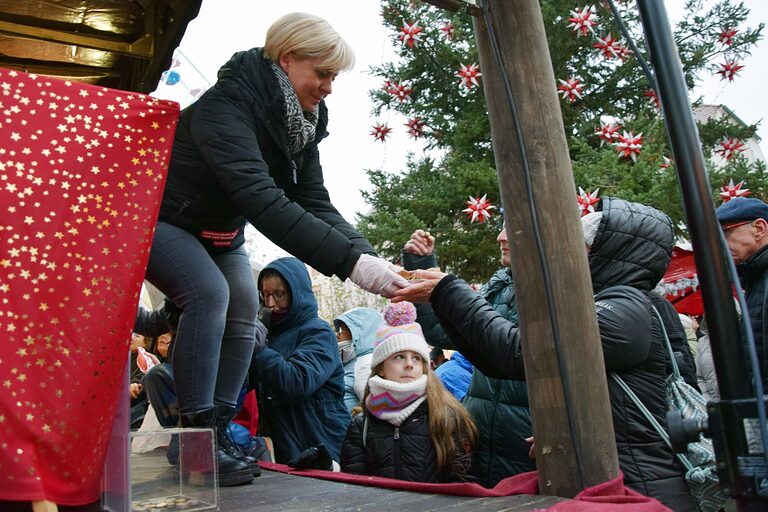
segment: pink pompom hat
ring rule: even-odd
[[[416,321],[416,310],[414,305],[409,302],[389,303],[384,312],[384,323],[377,329],[374,349],[370,366],[375,367],[393,354],[403,351],[412,351],[422,356],[425,362],[429,362],[429,353],[430,349],[425,340],[420,326]]]

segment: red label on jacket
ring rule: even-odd
[[[236,229],[236,230],[229,232],[206,230],[201,231],[200,236],[201,239],[209,240],[214,247],[225,247],[230,246],[239,233],[240,229]]]

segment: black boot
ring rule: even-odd
[[[222,437],[222,429],[217,428],[218,424],[216,407],[190,415],[181,415],[181,423],[183,427],[213,428],[215,432],[216,444],[215,457],[218,470],[218,481],[220,487],[233,486],[248,483],[253,480],[253,473],[248,464],[231,456],[224,448],[232,443],[221,438],[229,439],[225,432]],[[187,461],[189,470],[194,473],[196,460],[194,455]],[[185,452],[181,451],[183,458]]]
[[[229,434],[228,426],[234,417],[236,412],[234,408],[226,406],[217,406],[217,431],[220,433],[217,438],[220,447],[230,456],[246,463],[251,470],[254,477],[261,476],[261,469],[256,458],[246,454],[240,449]]]

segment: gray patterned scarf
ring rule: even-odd
[[[287,110],[286,121],[289,148],[292,154],[299,153],[308,143],[314,139],[318,116],[316,112],[303,111],[300,104],[296,92],[287,75],[282,68],[273,62],[272,67],[285,97],[286,109]]]

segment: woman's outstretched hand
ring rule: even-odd
[[[408,286],[409,282],[403,277],[396,272],[401,269],[395,266],[383,259],[366,254],[362,254],[357,262],[350,275],[350,280],[360,287],[368,291],[382,296],[388,298],[392,298],[397,290]]]

